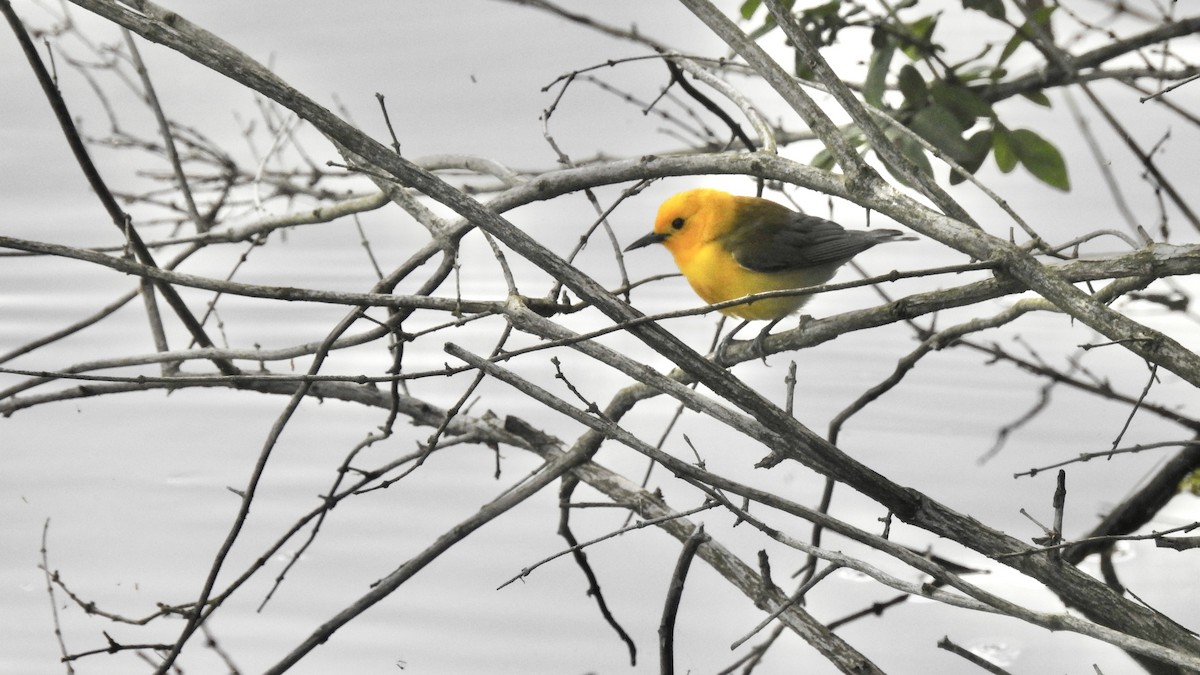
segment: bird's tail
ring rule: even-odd
[[[888,229],[882,229],[878,230],[868,230],[867,232],[876,243],[881,243],[897,241],[916,241],[918,238],[898,230]]]

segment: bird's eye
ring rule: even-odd
[[[685,223],[685,219],[681,218],[675,218],[671,223],[671,227],[676,230],[682,229]]]

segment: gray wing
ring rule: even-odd
[[[878,243],[900,237],[902,233],[894,230],[848,231],[836,223],[818,217],[791,213],[791,218],[781,223],[760,222],[752,223],[737,229],[727,237],[726,243],[738,263],[749,270],[761,272],[778,272],[831,265],[836,267]]]

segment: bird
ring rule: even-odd
[[[833,278],[838,268],[860,253],[880,243],[914,239],[895,229],[847,230],[833,221],[799,213],[768,199],[736,195],[716,189],[698,188],[675,194],[660,205],[652,231],[625,247],[626,252],[657,244],[664,245],[695,292],[710,305],[762,292],[804,288],[822,284]],[[765,359],[762,342],[777,323],[801,308],[812,296],[796,295],[761,299],[720,309],[723,314],[744,320],[718,346],[716,360],[724,362],[724,352],[735,334],[753,320],[770,321],[754,341],[756,352]]]

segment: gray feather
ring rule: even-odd
[[[902,237],[903,232],[885,229],[869,231],[847,230],[832,221],[812,216],[792,213],[785,222],[751,222],[731,232],[723,238],[738,264],[750,270],[760,272],[780,272],[827,266],[837,267],[876,244]]]

